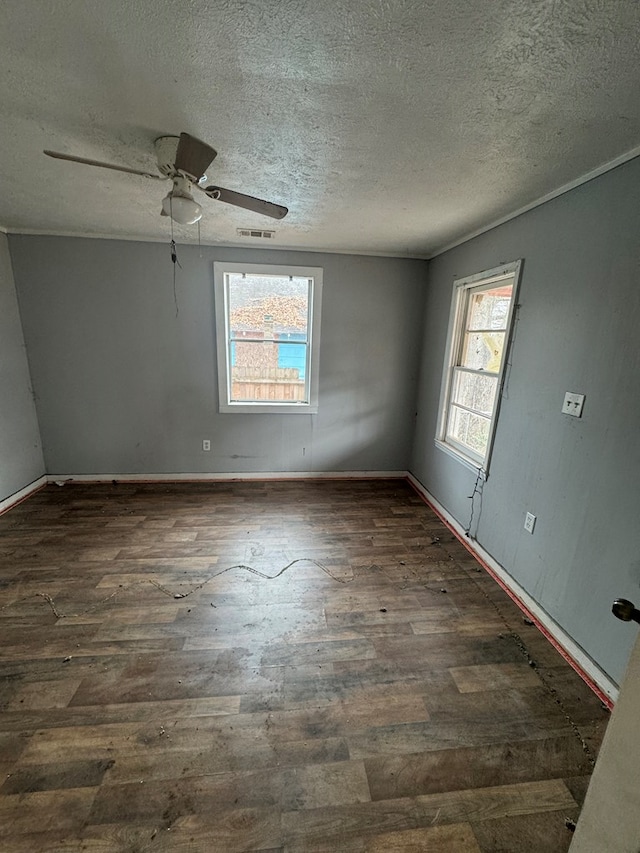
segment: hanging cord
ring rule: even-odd
[[[471,509],[469,521],[464,534],[469,538],[476,538],[470,534],[474,517],[475,505],[475,500],[478,496],[479,502],[478,513],[476,523],[476,532],[479,523],[482,510],[482,504],[483,490],[487,477],[486,472],[481,468],[479,468],[472,493],[468,498],[471,502]]]
[[[172,211],[172,196],[169,197],[170,213],[170,217],[171,239],[170,243],[171,251],[171,258],[173,266],[173,288],[174,302],[176,310],[176,319],[179,314],[179,310],[176,287],[176,265],[182,269],[181,265],[178,259],[176,244],[174,238],[174,233]]]

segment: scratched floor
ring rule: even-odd
[[[0,849],[5,853],[46,851],[262,853],[445,853],[556,853],[567,850],[572,836],[564,821],[576,820],[608,716],[596,697],[403,481],[317,482],[156,485],[51,485],[0,518]]]

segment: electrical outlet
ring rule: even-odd
[[[585,397],[585,395],[571,392],[566,392],[562,408],[562,413],[572,416],[580,418],[582,414]]]
[[[202,442],[202,450],[205,451],[210,451],[211,449],[211,444],[210,440],[206,439],[205,438]]]
[[[537,517],[531,513],[527,511],[525,518],[524,529],[530,533],[533,534]]]

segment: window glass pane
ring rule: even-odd
[[[306,362],[304,356],[301,362],[297,358],[298,365],[281,366],[280,355],[283,346],[272,340],[262,342],[242,341],[236,340],[232,345],[231,386],[231,402],[265,402],[288,403],[307,402],[307,386],[305,380]]]
[[[227,278],[228,290],[229,329],[231,338],[256,338],[270,340],[277,338],[290,339],[293,334],[296,340],[306,341],[308,333],[309,297],[309,282],[307,278],[283,276],[262,276],[254,274],[228,273]]]
[[[451,407],[447,433],[450,437],[473,451],[480,456],[484,456],[487,448],[489,433],[490,419],[477,414],[470,413],[453,405]]]
[[[497,377],[471,373],[461,370],[456,370],[452,395],[452,401],[490,416],[492,414],[497,385]]]
[[[484,370],[495,373],[499,372],[501,363],[505,337],[505,332],[467,332],[464,337],[460,366],[478,370]]]
[[[232,402],[264,402],[287,403],[308,402],[307,376],[309,300],[309,279],[305,277],[267,276],[252,274],[231,273],[227,275],[231,368],[231,391],[230,398]]]
[[[470,299],[469,322],[467,327],[471,330],[485,329],[483,330],[506,329],[512,292],[512,284],[478,292],[472,294]]]

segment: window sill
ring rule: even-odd
[[[263,414],[310,415],[317,414],[318,410],[318,405],[308,404],[302,404],[292,405],[288,404],[260,403],[229,403],[225,404],[220,404],[219,410],[221,414]]]
[[[476,473],[484,469],[482,464],[465,456],[460,452],[441,440],[435,438],[435,446],[471,470]]]

